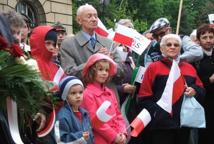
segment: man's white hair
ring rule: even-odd
[[[80,6],[77,10],[77,11],[76,15],[79,16],[80,16],[85,9],[92,8],[96,10],[93,6],[87,3],[85,4]]]

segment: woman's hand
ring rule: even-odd
[[[214,72],[209,78],[210,83],[214,83]]]
[[[128,83],[124,83],[126,84],[123,84],[123,89],[125,93],[133,94],[135,91],[136,87],[135,86]]]
[[[83,133],[83,138],[87,141],[89,137],[89,133],[90,132],[86,131],[84,132]]]
[[[196,92],[194,88],[190,87],[187,86],[185,90],[184,94],[188,96],[195,96],[196,94]]]
[[[121,133],[119,133],[119,135],[118,133],[114,142],[114,144],[125,144],[127,140],[125,134]]]

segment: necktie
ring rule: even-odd
[[[92,37],[90,38],[91,46],[94,48],[96,41],[94,37]]]

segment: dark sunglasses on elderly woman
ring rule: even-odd
[[[177,43],[167,43],[166,46],[168,47],[175,46],[173,47],[178,47],[181,46]]]

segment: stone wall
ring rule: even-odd
[[[72,34],[73,29],[72,28],[72,4],[71,0],[25,0],[28,2],[38,11],[36,14],[38,18],[38,24],[47,24],[51,25],[58,21],[59,21],[66,27],[68,34]],[[20,0],[0,0],[0,12],[5,12],[10,10],[15,9],[16,5],[19,1]]]

